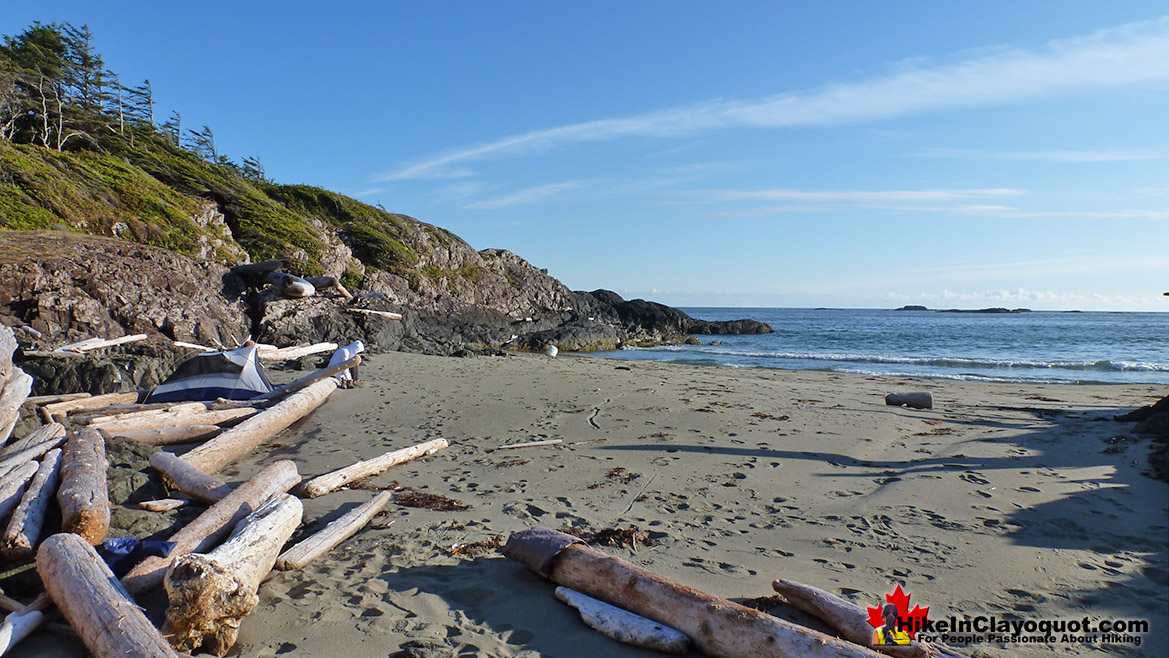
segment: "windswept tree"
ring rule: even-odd
[[[127,115],[136,121],[150,127],[154,127],[154,111],[155,103],[150,79],[146,79],[142,84],[136,87],[125,89],[128,110]]]
[[[160,130],[169,138],[175,146],[181,146],[181,113],[177,111],[172,111],[169,119],[160,126]]]
[[[191,130],[188,131],[188,147],[205,160],[213,163],[218,162],[219,157],[216,151],[214,140],[214,136],[209,126],[205,125],[199,131]]]
[[[268,182],[265,173],[263,165],[258,155],[252,157],[243,157],[241,170],[244,177],[257,182]]]

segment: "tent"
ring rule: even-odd
[[[212,401],[218,398],[245,400],[270,392],[272,387],[257,359],[257,345],[248,345],[233,350],[200,354],[182,363],[166,381],[151,391],[145,402],[200,401]]]

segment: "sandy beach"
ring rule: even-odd
[[[614,361],[568,355],[449,358],[396,353],[372,356],[360,370],[361,387],[337,391],[322,408],[222,474],[231,482],[242,481],[273,460],[293,459],[306,478],[428,439],[447,438],[450,448],[386,472],[356,488],[305,501],[303,537],[374,494],[369,489],[394,485],[446,496],[469,507],[452,512],[392,505],[365,530],[302,572],[274,572],[261,589],[261,606],[244,622],[235,656],[397,656],[650,656],[585,628],[576,612],[553,598],[554,586],[488,548],[472,556],[459,548],[536,525],[587,532],[635,527],[649,542],[601,548],[686,585],[735,600],[770,596],[773,578],[795,579],[844,596],[861,605],[875,605],[899,583],[933,617],[988,615],[1009,619],[1149,619],[1152,627],[1139,646],[984,644],[967,647],[986,656],[1091,655],[1103,650],[1124,655],[1162,656],[1169,645],[1169,485],[1143,476],[1147,440],[1129,439],[1112,415],[1162,398],[1163,387],[1139,385],[1080,386],[997,384]],[[12,656],[76,655],[74,639],[35,635]],[[930,390],[936,406],[932,411],[887,407],[886,392]],[[553,439],[561,445],[498,451],[508,444]],[[808,619],[780,605],[773,613],[805,623]]]

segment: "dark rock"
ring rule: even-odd
[[[1145,420],[1155,415],[1160,414],[1169,413],[1169,395],[1152,405],[1147,405],[1122,415],[1115,416],[1115,420],[1123,422],[1137,422]]]
[[[158,385],[173,373],[178,364],[189,358],[190,354],[170,347],[164,341],[148,341],[113,348],[108,352],[88,355],[84,358],[24,358],[19,366],[34,379],[32,395],[45,395],[80,392],[87,392],[95,395],[148,389]]]
[[[926,311],[930,310],[927,307],[919,305],[908,305],[895,309],[897,311]]]

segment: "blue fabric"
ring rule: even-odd
[[[103,559],[117,578],[121,578],[140,562],[149,556],[167,557],[177,544],[173,542],[154,540],[140,540],[130,537],[106,539],[97,549],[99,554]]]

